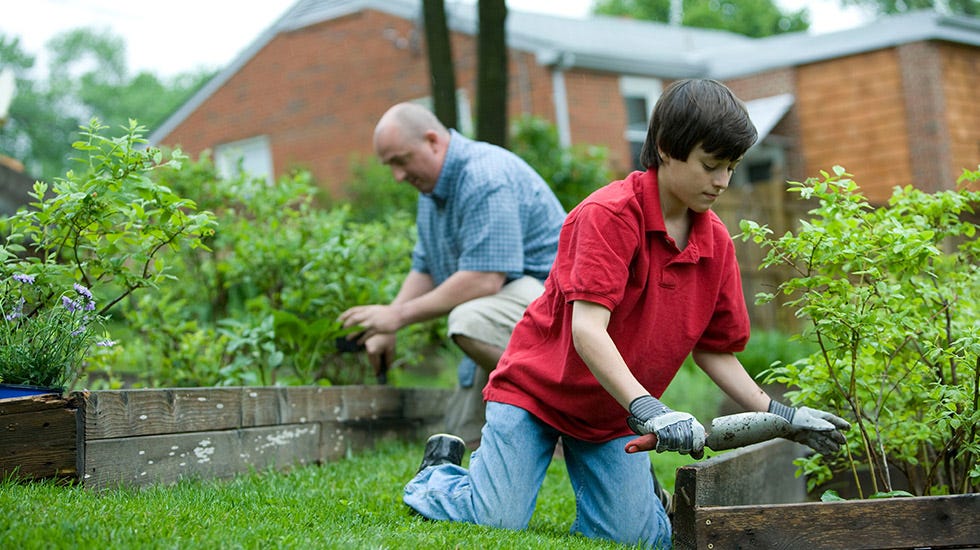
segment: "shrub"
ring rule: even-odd
[[[142,289],[153,289],[173,280],[174,274],[163,251],[200,248],[213,227],[213,217],[207,212],[196,213],[196,204],[153,182],[149,175],[162,167],[179,165],[184,156],[177,150],[167,160],[159,149],[145,146],[144,129],[132,120],[119,137],[104,137],[107,127],[95,120],[81,131],[82,139],[72,145],[81,155],[78,167],[50,185],[38,180],[31,194],[34,201],[0,224],[6,239],[0,249],[0,280],[6,281],[0,301],[12,316],[2,330],[7,339],[0,376],[8,381],[18,379],[35,383],[46,379],[59,386],[73,380],[83,359],[96,360],[88,351],[96,334],[88,326],[100,323],[115,305]],[[23,282],[30,279],[30,303]],[[9,283],[20,276],[19,285]]]
[[[375,221],[357,222],[346,205],[327,210],[318,205],[319,193],[304,171],[281,178],[273,185],[244,176],[223,180],[218,178],[207,154],[198,161],[180,169],[159,172],[158,181],[195,197],[200,204],[213,207],[218,226],[205,249],[179,251],[168,259],[183,275],[181,285],[169,286],[130,304],[125,316],[140,340],[128,360],[156,366],[142,375],[142,383],[167,386],[208,385],[341,384],[363,383],[371,369],[364,357],[338,354],[335,339],[346,332],[335,319],[345,308],[362,303],[391,301],[409,265],[415,231],[410,212],[392,212]],[[419,361],[423,349],[433,344],[429,327],[422,326],[400,334],[400,365]]]
[[[790,183],[790,191],[820,202],[796,234],[774,237],[768,228],[747,220],[742,222],[743,239],[752,239],[769,250],[761,266],[788,265],[797,275],[779,285],[779,291],[791,297],[786,305],[811,323],[802,336],[819,348],[803,360],[775,367],[771,379],[798,388],[789,394],[793,402],[831,409],[853,422],[847,444],[838,456],[814,456],[801,463],[812,487],[830,478],[833,472],[852,472],[860,495],[865,494],[856,472],[863,467],[870,473],[872,493],[894,491],[889,465],[904,473],[916,494],[963,493],[980,490],[980,439],[978,433],[980,390],[980,284],[980,243],[976,223],[968,218],[980,200],[980,194],[963,189],[929,194],[910,188],[896,189],[886,207],[872,208],[843,169],[835,166],[834,174]],[[980,180],[980,172],[965,172],[959,183]],[[773,300],[773,295],[759,295],[761,301]]]
[[[609,183],[612,177],[607,165],[608,150],[602,147],[589,145],[568,147],[561,147],[556,127],[547,121],[536,117],[527,116],[517,119],[512,126],[511,149],[537,171],[551,187],[567,212],[593,191]]]

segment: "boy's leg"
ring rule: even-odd
[[[426,468],[406,485],[403,497],[404,503],[428,519],[467,522],[511,529],[522,529],[526,527],[533,512],[538,492],[553,453],[558,434],[522,409],[508,405],[490,402],[487,407],[487,423],[483,431],[483,441],[480,448],[471,455],[469,470],[450,464]]]
[[[571,530],[588,537],[612,540],[629,545],[638,544],[655,548],[671,548],[671,525],[663,506],[655,492],[648,453],[627,454],[624,450],[626,444],[632,437],[620,438],[606,443],[596,444],[565,437],[563,441],[566,465],[576,498],[577,516]]]

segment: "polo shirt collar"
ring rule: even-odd
[[[662,233],[666,239],[667,234],[659,196],[659,185],[656,172],[652,170],[648,170],[638,176],[638,194],[641,198],[641,207],[643,211],[645,231]],[[714,243],[712,236],[710,210],[703,213],[692,213],[692,223],[687,246],[674,261],[696,261],[702,257],[712,257],[714,253]]]
[[[462,151],[466,144],[466,138],[454,130],[450,128],[450,141],[439,177],[433,190],[428,196],[441,206],[451,199],[455,189],[455,182],[457,182],[465,164]]]

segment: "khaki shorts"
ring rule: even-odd
[[[450,312],[447,322],[449,336],[461,335],[493,345],[502,349],[506,348],[513,330],[529,304],[543,293],[544,287],[540,280],[530,276],[525,276],[507,284],[496,294],[475,299],[459,305]]]

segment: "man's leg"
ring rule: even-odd
[[[495,367],[507,344],[514,327],[523,315],[528,304],[543,293],[543,283],[532,277],[524,277],[508,283],[498,294],[473,300],[460,305],[448,315],[448,333],[471,360],[479,366],[473,373],[465,373],[461,371],[460,382],[447,407],[446,420],[446,431],[462,437],[471,450],[479,445],[481,427],[484,422],[484,409],[482,393],[490,372]],[[463,362],[461,369],[474,366]]]

